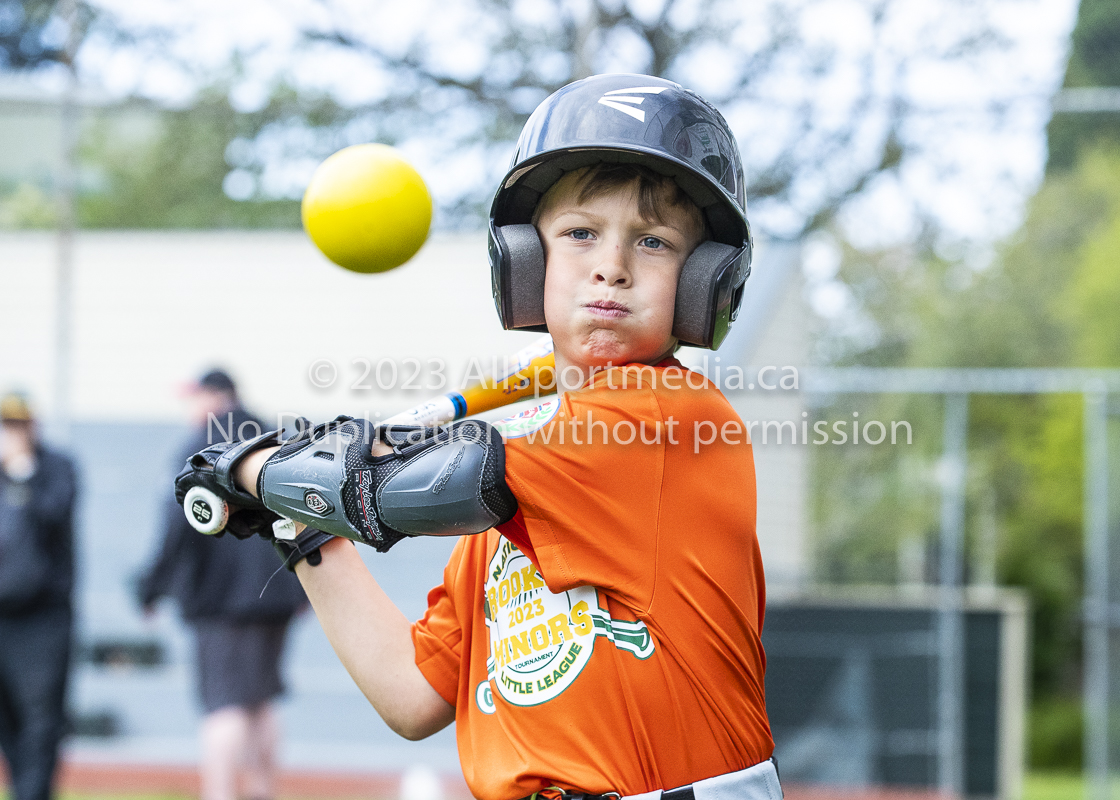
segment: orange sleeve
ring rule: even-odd
[[[457,614],[453,597],[454,579],[462,563],[464,539],[460,539],[444,571],[444,583],[432,589],[428,595],[428,607],[423,618],[414,623],[411,632],[416,654],[416,664],[430,684],[442,698],[452,705],[456,705],[462,655],[462,626]]]
[[[631,381],[629,388],[585,390],[566,393],[556,416],[535,434],[509,440],[506,450],[506,478],[520,505],[520,516],[542,575],[551,591],[562,592],[579,585],[610,586],[638,610],[649,607],[654,579],[650,566],[656,556],[659,512],[666,448],[671,435],[680,435],[662,415],[655,392]]]

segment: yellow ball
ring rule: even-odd
[[[342,149],[325,160],[316,170],[302,200],[301,213],[305,231],[320,250],[333,262],[353,272],[374,273],[390,270],[406,262],[420,249],[428,235],[432,212],[431,197],[421,176],[394,148],[381,144],[361,144]]]

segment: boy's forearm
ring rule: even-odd
[[[303,560],[296,567],[296,573],[333,648],[352,678],[389,727],[402,736],[413,740],[427,737],[454,722],[454,709],[431,686],[416,665],[410,624],[375,581],[352,543],[340,538],[329,541],[319,549],[323,559],[316,567]],[[257,479],[263,464],[280,448],[274,447],[253,452],[237,467],[235,479],[244,490],[257,497]]]
[[[322,563],[313,567],[305,561],[297,565],[296,572],[324,630],[336,653],[357,685],[391,729],[408,739],[420,739],[435,733],[454,721],[454,709],[431,686],[416,665],[410,624],[377,583],[366,567],[354,545],[344,539],[336,539],[322,546]]]
[[[250,453],[240,464],[236,465],[235,479],[240,488],[259,499],[257,489],[257,480],[261,469],[266,461],[281,448],[277,447],[263,449]]]

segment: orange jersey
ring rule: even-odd
[[[655,368],[632,365],[598,373],[586,386],[506,421],[506,478],[521,507],[516,518],[499,529],[460,539],[446,568],[443,585],[430,592],[428,613],[412,629],[419,667],[437,692],[456,707],[457,738],[465,777],[474,795],[485,800],[514,800],[551,786],[579,792],[633,794],[676,787],[765,761],[773,748],[764,702],[764,655],[760,640],[764,609],[764,579],[755,530],[755,485],[752,453],[737,415],[718,389],[670,358]]]

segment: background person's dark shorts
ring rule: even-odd
[[[252,707],[280,695],[285,690],[280,675],[280,664],[288,623],[244,623],[198,620],[194,624],[197,642],[199,694],[203,707],[207,713],[229,706]]]

